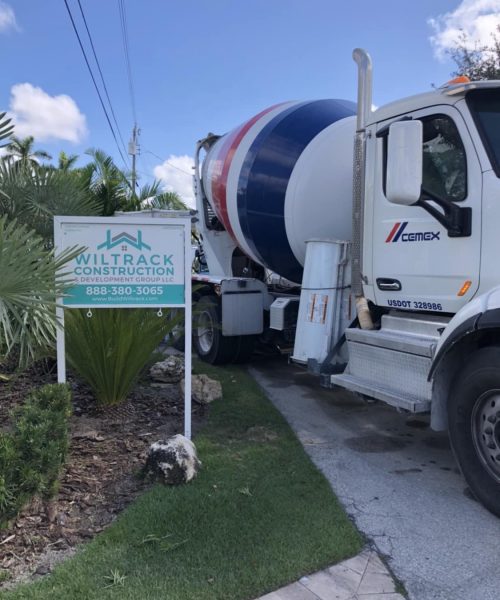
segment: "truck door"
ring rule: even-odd
[[[423,122],[423,191],[472,209],[471,235],[466,237],[449,237],[447,229],[421,206],[403,206],[390,203],[385,195],[387,136],[383,135],[375,139],[375,175],[373,179],[373,214],[371,273],[369,252],[365,245],[364,251],[368,288],[372,290],[376,304],[401,309],[454,313],[473,296],[479,285],[481,214],[482,179],[479,161],[463,118],[454,106],[444,105],[415,112],[408,116]],[[367,203],[368,211],[365,216],[365,234],[370,226],[370,208]],[[387,123],[377,126],[377,131],[382,132]]]

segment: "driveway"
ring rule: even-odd
[[[472,498],[454,460],[446,434],[433,432],[424,417],[409,417],[381,403],[368,403],[343,390],[326,390],[320,387],[317,379],[295,366],[288,365],[283,358],[255,361],[249,370],[293,428],[314,462],[327,477],[338,497],[361,530],[387,559],[395,575],[403,582],[412,600],[498,600],[500,596],[500,520],[489,513]]]

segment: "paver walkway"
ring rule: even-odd
[[[375,551],[366,549],[355,557],[306,577],[302,577],[299,581],[263,596],[256,600],[404,600],[403,596],[396,592],[395,582]]]

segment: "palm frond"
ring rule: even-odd
[[[187,205],[183,202],[181,198],[176,192],[166,191],[156,196],[149,204],[151,208],[163,209],[178,210],[189,210]]]
[[[0,112],[0,140],[6,139],[13,133],[14,127],[12,123],[10,118],[6,118],[7,112]],[[1,148],[5,146],[0,146]]]
[[[22,368],[38,355],[45,352],[54,344],[56,329],[55,305],[57,297],[62,296],[72,283],[63,266],[83,249],[75,248],[67,251],[55,259],[53,253],[45,250],[45,241],[33,231],[13,220],[9,221],[5,215],[0,220],[0,348],[3,355],[7,355],[15,348],[19,355],[19,363]]]
[[[13,218],[33,229],[50,243],[52,236],[54,215],[101,215],[101,206],[95,197],[87,192],[82,182],[74,173],[62,171],[46,167],[41,167],[28,171],[24,169],[13,169],[7,164],[0,164],[0,212]]]
[[[83,377],[92,388],[96,396],[98,403],[106,405],[116,404],[126,399],[142,370],[146,366],[154,351],[162,340],[180,321],[182,314],[170,319],[168,314],[158,318],[155,310],[147,309],[96,309],[91,318],[87,318],[85,310],[68,310],[65,323],[67,340],[66,351],[69,365]]]

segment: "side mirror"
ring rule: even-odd
[[[423,162],[423,153],[422,149],[423,137],[422,121],[417,120],[401,121],[391,124],[389,129],[388,144],[386,195],[389,202],[396,204],[409,206],[415,204],[420,199],[421,193]]]

